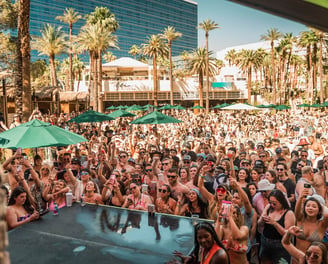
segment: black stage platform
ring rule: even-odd
[[[172,253],[175,249],[186,254],[192,249],[194,242],[192,219],[188,218],[161,214],[155,214],[155,216],[148,216],[148,212],[136,211],[106,206],[100,206],[88,204],[83,207],[78,202],[71,207],[59,209],[59,215],[55,216],[51,212],[43,216],[41,220],[29,223],[9,232],[9,249],[11,264],[48,264],[52,263],[69,264],[90,264],[105,263],[122,264],[140,263],[150,264],[164,263],[173,259]]]

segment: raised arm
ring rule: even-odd
[[[302,207],[307,195],[310,195],[307,193],[309,193],[308,189],[303,189],[303,191],[298,198],[297,203],[296,201],[295,211],[295,215],[296,221],[303,221],[304,217],[302,211]]]
[[[199,190],[203,198],[209,202],[210,204],[213,201],[214,197],[204,186],[204,180],[205,176],[201,175],[199,178],[199,180],[198,184]]]
[[[298,261],[298,263],[303,263],[305,255],[304,252],[303,252],[295,247],[291,242],[291,238],[293,235],[296,236],[301,234],[301,231],[299,227],[295,226],[291,226],[284,235],[281,241],[283,246],[290,255]]]
[[[235,222],[233,218],[234,206],[230,206],[229,209],[228,218],[230,225],[233,239],[236,240],[246,240],[248,239],[249,231],[247,226],[242,225],[239,229]]]
[[[234,178],[230,177],[229,180],[230,186],[234,189],[236,189],[240,197],[244,204],[245,210],[248,215],[250,215],[252,211],[252,206],[247,195],[240,185],[239,184]]]

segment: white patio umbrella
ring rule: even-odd
[[[236,104],[235,104],[221,108],[219,109],[222,110],[261,110],[263,109],[259,108],[246,104],[240,103]]]

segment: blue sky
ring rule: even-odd
[[[198,23],[208,18],[215,21],[221,27],[209,32],[209,50],[218,51],[227,47],[251,43],[260,41],[261,35],[266,34],[267,30],[271,28],[276,28],[283,33],[293,33],[294,36],[298,36],[299,32],[307,30],[305,25],[260,11],[241,5],[224,0],[197,0],[198,4]],[[205,46],[205,34],[203,30],[198,30],[198,47]]]

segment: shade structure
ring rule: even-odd
[[[1,144],[0,148],[7,148],[11,149],[22,148],[22,149],[31,148],[45,147],[52,146],[65,146],[87,141],[84,137],[79,135],[63,129],[57,126],[51,125],[50,123],[46,123],[36,119],[29,122],[24,123],[16,127],[0,133],[0,138],[4,138],[10,141],[9,143]]]
[[[142,106],[137,105],[133,105],[129,107],[125,110],[128,111],[142,111],[143,110]]]
[[[111,106],[106,108],[108,110],[114,110],[119,109],[115,106]]]
[[[266,105],[265,105],[262,104],[255,107],[259,108],[267,108],[267,105]]]
[[[174,106],[169,104],[167,105],[165,105],[157,109],[160,110],[169,110],[174,109]]]
[[[199,105],[197,105],[193,107],[190,108],[193,109],[204,109],[206,108]]]
[[[152,108],[156,109],[157,107],[153,105],[149,104],[146,105],[142,107],[144,110],[150,110],[148,109]]]
[[[224,104],[219,104],[213,107],[213,109],[218,109],[229,106],[231,105],[227,103],[222,103]]]
[[[311,105],[310,106],[310,107],[315,108],[323,107],[323,105],[319,104],[313,104]]]
[[[114,120],[115,118],[109,116],[93,110],[88,110],[80,115],[73,118],[66,122],[84,123],[97,122],[98,122]]]
[[[237,104],[231,105],[226,107],[220,108],[223,110],[249,110],[247,111],[252,110],[261,110],[261,109],[247,104],[239,103]]]
[[[270,104],[265,107],[267,108],[274,108],[278,105],[272,104]]]
[[[291,108],[291,107],[284,105],[279,105],[274,108],[277,110],[286,110]]]
[[[298,105],[296,106],[298,107],[310,107],[310,105],[305,103]]]
[[[137,115],[134,114],[121,109],[117,110],[107,115],[114,118],[125,117],[133,117]]]
[[[116,108],[118,109],[124,109],[124,110],[128,108],[128,106],[126,105],[121,105]]]
[[[183,106],[179,105],[178,105],[174,107],[174,109],[179,110],[185,110],[185,108]]]
[[[182,121],[167,115],[161,113],[157,111],[155,111],[137,119],[136,119],[129,123],[132,124],[155,124],[174,123],[181,123]]]

